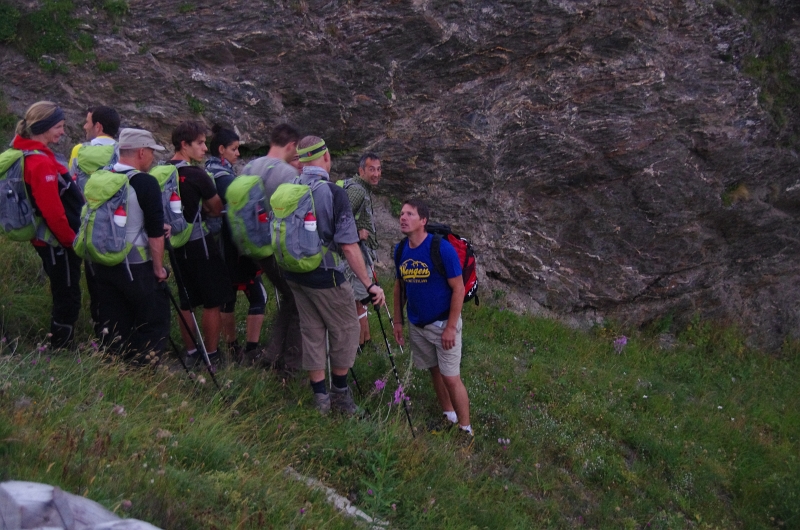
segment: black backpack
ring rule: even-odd
[[[429,221],[426,226],[426,231],[434,236],[431,245],[431,259],[436,270],[441,275],[446,277],[446,273],[441,255],[440,245],[444,237],[455,249],[461,263],[463,280],[465,288],[464,303],[474,299],[479,306],[479,300],[477,295],[478,285],[476,258],[472,245],[468,240],[453,233],[448,225]],[[395,250],[394,258],[395,266],[399,267],[402,253],[408,243],[408,237],[401,239]]]

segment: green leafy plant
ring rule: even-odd
[[[204,113],[206,108],[203,102],[191,95],[187,95],[187,101],[190,111],[195,114],[200,115]]]
[[[390,200],[390,212],[393,217],[399,217],[401,213],[403,201],[395,197],[390,197],[389,202]]]

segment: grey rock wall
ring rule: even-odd
[[[501,289],[512,306],[589,324],[605,317],[640,326],[671,313],[679,323],[695,315],[741,325],[755,343],[772,349],[800,331],[796,299],[800,173],[791,135],[800,131],[797,115],[779,127],[758,101],[760,88],[742,73],[742,57],[760,53],[752,25],[719,0],[577,0],[200,1],[190,13],[180,13],[181,2],[130,0],[130,12],[113,32],[107,15],[87,2],[79,7],[80,18],[96,32],[98,58],[118,61],[119,71],[102,74],[89,67],[73,67],[69,75],[46,75],[9,47],[0,47],[6,100],[17,113],[44,96],[58,101],[70,111],[72,141],[79,138],[84,108],[99,102],[116,106],[129,124],[151,128],[166,142],[173,125],[191,116],[189,97],[204,105],[203,119],[234,124],[251,150],[267,144],[270,127],[285,120],[326,139],[336,155],[333,174],[341,178],[353,172],[358,154],[369,147],[384,156],[383,194],[389,197],[424,196],[434,205],[435,216],[475,242],[485,280],[484,298]],[[784,1],[776,31],[798,50],[800,8]],[[796,52],[789,75],[799,77]],[[400,238],[395,230],[382,241]]]

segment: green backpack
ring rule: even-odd
[[[85,189],[86,183],[91,175],[100,169],[115,164],[118,160],[118,154],[116,148],[116,143],[104,145],[93,145],[90,143],[84,143],[78,150],[70,168],[70,173],[82,191]]]
[[[321,265],[324,256],[329,250],[320,237],[316,226],[317,222],[312,191],[326,183],[317,180],[310,185],[300,183],[298,178],[292,183],[280,184],[270,199],[272,214],[270,222],[271,239],[277,264],[287,271],[299,273],[311,272]]]
[[[115,222],[115,216],[127,215],[128,185],[129,178],[127,173],[118,173],[101,169],[92,174],[86,183],[84,191],[86,202],[82,209],[80,226],[73,244],[74,251],[80,257],[105,266],[114,266],[124,261],[133,247],[126,239],[126,229],[124,224],[120,225]]]
[[[227,205],[226,216],[233,241],[241,254],[256,260],[265,258],[273,255],[273,250],[265,188],[261,176],[242,175],[235,178],[228,187],[225,194]]]
[[[192,233],[193,224],[186,221],[182,212],[182,205],[179,207],[175,204],[180,202],[180,189],[178,183],[179,181],[177,167],[171,164],[164,164],[153,167],[149,172],[158,182],[161,188],[162,202],[165,222],[171,226],[171,232],[170,241],[173,247],[176,248],[183,246],[188,242]]]
[[[24,179],[24,158],[32,154],[42,154],[38,151],[23,151],[15,149],[8,149],[0,155],[0,229],[10,239],[14,241],[28,241],[34,238],[36,234],[36,224],[34,208],[28,194]]]

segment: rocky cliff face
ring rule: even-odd
[[[588,323],[607,317],[638,326],[671,314],[679,321],[695,315],[737,323],[760,345],[777,348],[786,337],[800,337],[797,297],[800,172],[795,148],[800,119],[791,112],[778,121],[758,95],[764,88],[743,73],[747,58],[768,54],[753,25],[723,0],[580,0],[204,1],[189,3],[131,0],[129,12],[117,20],[87,1],[75,9],[84,30],[94,33],[98,60],[117,63],[118,70],[103,74],[90,64],[71,67],[68,74],[46,74],[12,47],[0,47],[5,96],[10,109],[20,114],[35,99],[53,98],[70,111],[72,140],[79,139],[84,108],[100,103],[116,106],[127,124],[150,128],[166,141],[173,126],[200,110],[205,120],[234,124],[251,150],[266,145],[270,127],[285,120],[327,140],[337,158],[333,172],[339,178],[354,171],[358,154],[368,148],[381,153],[385,167],[380,192],[390,197],[422,196],[433,204],[435,216],[475,242],[485,280],[484,297],[502,289],[509,305]],[[780,13],[770,23],[790,52],[784,75],[790,84],[799,77],[800,8],[794,2],[764,2],[763,13]]]

